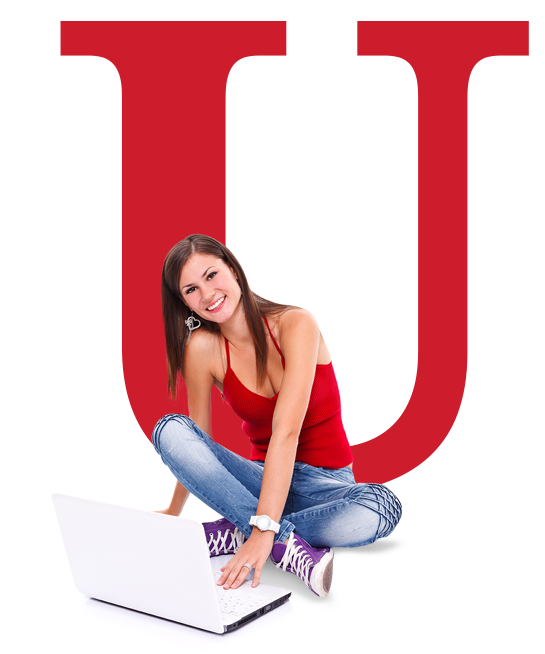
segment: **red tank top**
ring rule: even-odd
[[[352,454],[341,419],[341,407],[339,390],[332,363],[317,365],[307,411],[301,429],[296,456],[296,460],[318,467],[337,468],[345,467],[353,461]],[[270,398],[252,392],[241,383],[231,368],[229,346],[226,338],[227,369],[223,383],[223,395],[230,406],[243,421],[242,427],[252,443],[250,459],[264,461],[272,433],[272,421],[278,394]],[[282,359],[282,364],[285,369],[285,360],[265,317],[264,319],[274,344]]]

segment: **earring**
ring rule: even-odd
[[[185,321],[185,323],[188,328],[189,332],[186,344],[188,344],[191,336],[192,331],[193,331],[201,326],[201,321],[194,317],[193,315],[193,311],[192,310],[192,315],[188,317]],[[197,323],[199,324],[194,324]]]

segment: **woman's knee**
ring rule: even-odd
[[[400,502],[396,495],[385,486],[380,484],[357,484],[354,488],[352,495],[352,499],[359,504],[373,511],[377,517],[377,528],[375,540],[388,536],[395,528],[399,522],[402,514],[402,507]]]
[[[172,430],[167,427],[170,425],[170,428],[175,427],[175,425],[188,425],[192,422],[190,418],[182,414],[168,414],[159,419],[155,426],[153,430],[152,439],[154,441],[158,440],[166,427],[168,431]]]
[[[194,423],[189,417],[182,414],[167,414],[158,421],[154,428],[152,435],[152,443],[154,447],[164,460],[164,453],[170,451],[174,444],[179,444],[189,432],[193,432]]]

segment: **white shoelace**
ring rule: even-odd
[[[312,563],[312,559],[309,554],[305,551],[302,544],[296,545],[294,539],[294,533],[292,532],[289,537],[283,557],[276,566],[277,568],[281,567],[285,571],[288,565],[292,565],[292,571],[309,586],[310,586],[309,574]]]
[[[233,546],[235,551],[242,545],[245,540],[244,534],[237,528],[235,528],[233,533],[229,528],[222,536],[221,531],[218,531],[218,534],[216,538],[210,533],[210,539],[208,543],[210,553],[217,555],[230,553]],[[231,540],[228,546],[227,542],[228,536]]]

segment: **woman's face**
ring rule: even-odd
[[[187,306],[197,314],[210,321],[224,323],[231,317],[239,305],[241,297],[241,290],[232,269],[220,259],[208,254],[193,253],[183,267],[180,278],[180,293]]]

